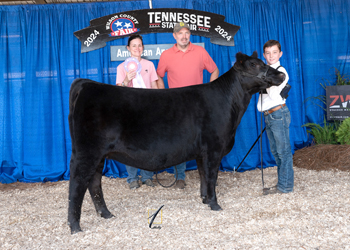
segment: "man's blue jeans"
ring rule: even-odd
[[[289,127],[291,120],[290,112],[287,106],[286,106],[272,113],[265,116],[266,130],[270,145],[271,151],[275,159],[277,166],[278,181],[277,185],[277,189],[285,193],[292,192],[294,187],[294,182],[293,159],[291,149],[289,133]]]
[[[137,174],[138,170],[138,168],[133,167],[126,165],[125,166],[128,173],[127,182],[127,183],[131,183],[131,182],[139,180],[139,178]],[[152,179],[153,175],[153,172],[140,169],[141,181],[144,182],[148,179]]]
[[[176,172],[177,171],[177,180],[185,180],[185,174],[186,166],[186,162],[182,163],[178,165],[175,166],[174,168],[174,174],[175,176]],[[175,167],[176,167],[177,170],[176,170],[175,172]]]

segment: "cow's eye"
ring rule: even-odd
[[[251,67],[255,67],[257,65],[255,63],[251,63]]]

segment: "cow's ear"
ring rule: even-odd
[[[242,52],[238,52],[236,55],[236,61],[243,61],[244,55]]]
[[[236,55],[236,62],[235,64],[236,68],[241,69],[243,69],[243,64],[246,60],[246,57],[248,57],[244,54],[240,52],[239,51]]]
[[[252,55],[252,57],[257,58],[258,58],[258,54],[257,51],[254,51]]]

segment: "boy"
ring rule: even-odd
[[[265,93],[259,95],[259,99],[257,107],[259,111],[264,113],[267,134],[270,144],[271,151],[275,159],[277,166],[278,181],[277,185],[271,188],[264,190],[263,194],[265,195],[279,193],[288,193],[293,191],[294,182],[293,159],[289,136],[289,127],[291,119],[289,110],[285,103],[286,101],[280,94],[282,90],[286,85],[289,79],[288,73],[286,71],[280,64],[279,60],[283,53],[281,50],[281,46],[279,42],[275,40],[268,40],[263,47],[264,52],[263,55],[269,66],[283,72],[286,76],[285,81],[279,86],[273,86],[267,89]]]

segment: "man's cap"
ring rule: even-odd
[[[175,33],[179,32],[182,28],[187,28],[190,32],[190,28],[188,24],[183,22],[179,22],[181,23],[177,23],[174,27],[173,33]]]

